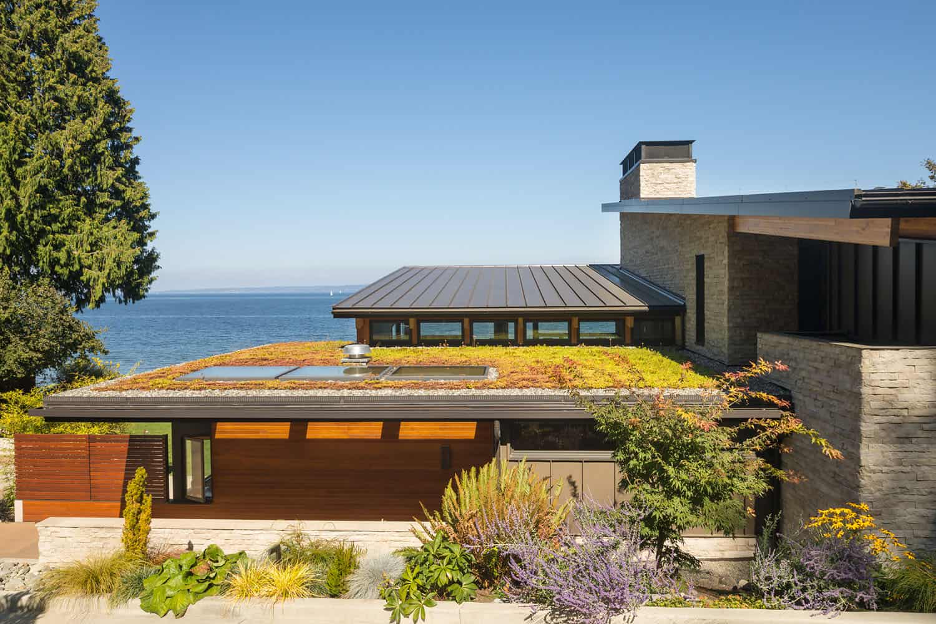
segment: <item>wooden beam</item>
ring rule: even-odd
[[[578,340],[579,320],[577,316],[573,316],[571,319],[570,329],[571,335],[571,344],[575,345],[578,344]]]
[[[625,338],[625,345],[633,345],[633,339],[632,334],[634,323],[634,316],[626,316],[624,320]]]
[[[369,331],[369,318],[355,318],[356,334],[356,342],[360,344],[369,344],[370,340]]]
[[[899,223],[899,236],[902,238],[907,238],[931,240],[936,240],[936,218],[900,218]]]
[[[414,317],[409,319],[409,324],[411,335],[411,344],[415,346],[418,342],[418,330],[417,319]]]
[[[848,219],[792,217],[738,216],[734,217],[734,232],[798,238],[893,247],[897,244],[898,234],[897,219],[888,218],[872,219]]]
[[[522,316],[517,319],[516,332],[517,344],[522,346],[524,344],[525,334],[524,336],[525,329],[524,320]]]
[[[678,346],[683,347],[685,346],[683,328],[683,316],[676,316],[674,330],[675,328],[675,341]]]
[[[471,329],[470,318],[465,317],[467,318],[463,318],[463,338],[462,345],[472,345]]]

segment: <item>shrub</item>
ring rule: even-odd
[[[890,605],[901,610],[928,613],[936,612],[936,552],[930,552],[919,557],[913,558],[905,558],[887,567],[880,581],[885,598]]]
[[[122,534],[122,542],[125,553],[130,557],[145,560],[148,554],[149,544],[149,536],[152,514],[152,496],[146,493],[146,484],[147,474],[145,468],[138,467],[133,478],[128,484],[125,496],[125,506],[123,514],[124,522]]]
[[[802,434],[830,457],[839,459],[842,455],[815,431],[807,428],[788,411],[775,420],[752,420],[733,426],[723,425],[722,418],[733,405],[755,399],[786,408],[788,403],[765,393],[751,391],[746,384],[753,378],[785,366],[760,361],[739,372],[725,373],[717,383],[718,396],[704,406],[682,406],[660,391],[651,396],[631,390],[599,403],[577,393],[572,375],[567,381],[573,395],[594,416],[597,428],[613,445],[612,455],[623,476],[619,486],[631,494],[634,505],[645,511],[641,531],[645,546],[653,551],[659,566],[669,563],[698,568],[698,561],[682,549],[682,534],[694,526],[731,536],[742,527],[752,510],[746,509],[743,498],[764,495],[776,480],[788,480],[792,476],[770,464],[761,454],[765,451],[778,448],[783,437]],[[632,376],[641,381],[640,371],[632,367]]]
[[[179,557],[166,560],[160,567],[159,572],[146,578],[143,583],[145,591],[141,597],[141,607],[145,612],[154,613],[162,617],[171,609],[177,618],[182,616],[190,605],[205,597],[218,594],[230,570],[247,557],[242,551],[226,557],[218,546],[210,545],[200,554],[186,552]]]
[[[238,601],[259,598],[271,599],[277,601],[325,595],[319,589],[322,585],[322,573],[311,564],[299,562],[291,563],[277,563],[268,560],[257,562],[246,559],[240,561],[227,580],[224,594]]]
[[[359,548],[352,543],[341,542],[338,546],[328,565],[325,580],[325,589],[330,597],[339,597],[345,594],[349,589],[348,578],[358,567],[361,553]]]
[[[40,577],[34,591],[42,599],[62,597],[72,598],[109,596],[119,590],[124,576],[140,567],[140,561],[127,557],[121,552],[106,554],[94,555],[83,560],[74,562],[48,570]]]
[[[391,622],[399,623],[403,617],[411,617],[415,623],[426,618],[426,608],[435,606],[435,598],[446,597],[460,603],[473,599],[477,591],[476,578],[469,571],[474,562],[472,554],[458,544],[450,541],[443,532],[438,532],[431,541],[424,544],[408,561],[404,570],[397,582],[382,592],[386,602],[385,608],[391,612]]]
[[[568,514],[570,503],[557,504],[562,485],[550,485],[549,480],[536,475],[524,461],[514,464],[495,460],[477,469],[473,467],[450,480],[443,494],[440,510],[430,513],[423,507],[426,519],[414,533],[426,544],[439,532],[445,533],[449,539],[470,548],[476,556],[474,570],[485,587],[495,585],[506,576],[507,564],[501,545],[514,539],[517,533],[529,534],[544,541],[554,537]]]
[[[546,607],[555,616],[572,621],[590,623],[606,622],[618,614],[632,614],[655,593],[674,594],[679,591],[675,578],[676,568],[669,564],[658,567],[654,559],[642,547],[640,532],[641,514],[627,506],[617,508],[595,504],[590,501],[577,501],[572,508],[573,517],[580,528],[580,536],[565,530],[559,539],[558,545],[531,538],[527,542],[510,546],[512,582],[508,595],[511,600],[534,604],[534,611]]]
[[[375,599],[380,597],[380,591],[396,582],[402,574],[405,568],[405,562],[403,558],[393,553],[386,553],[379,555],[364,557],[357,568],[349,577],[347,597],[354,599]]]

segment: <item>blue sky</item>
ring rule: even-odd
[[[620,161],[637,140],[695,139],[699,195],[892,185],[897,179],[922,176],[921,159],[936,156],[936,74],[931,57],[936,2],[550,3],[491,2],[363,3],[102,0],[98,13],[122,91],[134,107],[142,175],[150,186],[163,268],[155,289],[366,283],[403,264],[614,262],[618,254],[617,217],[600,213],[600,203],[616,200]]]

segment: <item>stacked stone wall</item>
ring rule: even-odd
[[[882,348],[786,334],[763,333],[758,335],[758,354],[767,360],[782,360],[791,370],[773,374],[773,380],[792,391],[797,415],[808,426],[816,429],[845,455],[841,461],[830,460],[802,439],[792,440],[793,453],[784,456],[784,466],[806,477],[804,482],[782,486],[783,525],[788,531],[800,520],[814,514],[817,509],[861,501],[870,505],[876,518],[915,549],[936,549],[936,348]]]

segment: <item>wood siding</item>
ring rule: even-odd
[[[898,238],[898,219],[883,218],[867,219],[807,218],[797,217],[738,216],[734,218],[734,232],[745,233],[860,244],[864,245],[895,246]]]
[[[17,498],[24,501],[24,521],[37,521],[53,515],[77,515],[106,516],[119,515],[126,484],[131,480],[138,466],[146,468],[148,476],[147,491],[157,502],[168,499],[167,460],[167,437],[155,435],[38,435],[16,435],[14,439]]]
[[[203,505],[166,505],[154,510],[154,516],[163,517],[311,520],[408,520],[421,515],[420,502],[433,509],[438,504],[447,481],[461,470],[488,462],[494,455],[493,424],[488,422],[294,422],[288,423],[215,423],[213,432],[212,453],[213,502]],[[451,468],[442,469],[442,446],[450,448]]]

